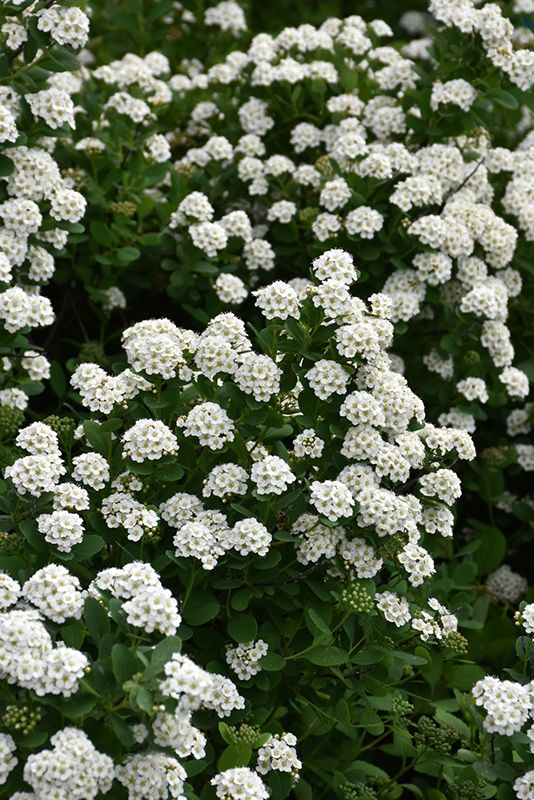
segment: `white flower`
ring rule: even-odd
[[[354,505],[354,499],[349,489],[340,481],[328,481],[323,482],[315,481],[311,483],[310,501],[321,515],[325,516],[332,521],[337,521],[339,518],[352,516]]]
[[[178,450],[178,444],[175,436],[169,428],[159,420],[142,419],[137,421],[122,437],[123,447],[123,454],[140,463],[146,460],[157,460],[165,456],[176,454]]]
[[[346,284],[349,284],[355,281],[357,277],[357,272],[351,255],[342,249],[332,249],[326,251],[320,256],[313,261],[312,269],[315,276],[319,281],[322,281],[334,279]]]
[[[320,359],[304,374],[315,394],[322,400],[329,398],[333,394],[344,394],[347,384],[350,379],[350,375],[345,371],[341,365],[334,361],[326,359]]]
[[[295,290],[288,284],[282,281],[276,281],[262,289],[257,290],[253,293],[256,298],[256,304],[261,310],[264,317],[268,319],[278,318],[286,320],[289,316],[294,317],[299,317],[299,299]]]
[[[430,103],[432,109],[437,110],[440,105],[447,104],[451,104],[459,106],[464,111],[469,111],[477,96],[476,90],[465,79],[454,79],[444,83],[437,81],[433,84]]]
[[[60,552],[70,552],[73,546],[80,543],[83,539],[84,531],[83,519],[79,514],[68,512],[63,510],[55,511],[50,514],[42,514],[37,517],[38,531],[44,535],[45,540],[56,547]]]
[[[277,456],[273,456],[269,455],[253,464],[251,472],[251,479],[255,484],[257,489],[257,493],[261,495],[273,493],[279,495],[286,491],[288,485],[294,482],[296,478],[289,467],[284,460]]]
[[[506,366],[499,376],[499,381],[505,385],[507,392],[510,397],[514,397],[525,398],[529,393],[529,383],[527,375],[522,371],[514,367]]]
[[[224,409],[216,403],[206,402],[199,404],[189,411],[182,424],[182,430],[185,436],[194,436],[199,439],[200,444],[214,450],[221,449],[226,443],[234,440],[234,424]]]
[[[226,649],[226,661],[230,667],[237,675],[242,680],[248,680],[262,670],[259,661],[268,651],[268,646],[261,638],[256,641],[252,641],[238,644],[237,647]]]
[[[502,681],[492,676],[488,676],[478,681],[473,688],[472,692],[476,705],[483,707],[487,715],[484,721],[484,728],[491,733],[499,733],[505,736],[511,736],[520,730],[529,718],[531,707],[531,694],[530,686],[507,680]]]
[[[384,616],[387,621],[394,623],[397,627],[401,627],[409,622],[411,618],[408,602],[403,598],[392,592],[387,591],[380,593],[376,593],[375,596],[377,607]]]
[[[457,390],[468,400],[478,400],[482,403],[486,403],[488,401],[489,397],[485,381],[479,378],[469,377],[458,382],[456,385]]]
[[[237,305],[243,302],[248,295],[248,291],[243,281],[237,276],[226,273],[221,273],[216,279],[214,287],[217,296],[222,303]]]
[[[221,772],[211,779],[211,784],[216,787],[216,796],[222,800],[267,800],[269,793],[267,788],[259,776],[251,770],[245,767],[237,767]]]
[[[67,93],[59,89],[53,87],[24,96],[27,101],[34,116],[43,119],[50,128],[55,129],[67,125],[72,128],[75,128],[74,109],[74,105],[72,100]]]

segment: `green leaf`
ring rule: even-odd
[[[63,624],[60,629],[61,638],[66,645],[79,650],[85,637],[85,628],[84,624],[80,619],[67,624]]]
[[[348,662],[348,657],[347,653],[337,647],[333,647],[321,646],[322,647],[317,647],[302,656],[302,657],[314,664],[320,666],[338,666]]]
[[[111,726],[118,740],[125,746],[129,748],[134,744],[134,738],[131,726],[127,724],[124,720],[114,714],[108,717]]]
[[[252,591],[249,587],[245,587],[232,594],[231,601],[231,607],[237,611],[242,611],[246,609],[252,597]]]
[[[308,608],[305,613],[310,631],[314,634],[318,632],[330,636],[331,634],[330,628],[313,608]]]
[[[305,389],[299,393],[298,400],[299,407],[302,413],[310,423],[315,423],[318,413],[319,405],[319,401],[311,389]]]
[[[48,727],[44,726],[40,726],[35,728],[22,738],[21,743],[25,749],[34,749],[39,747],[47,741],[50,735]]]
[[[462,691],[470,691],[475,683],[485,677],[485,670],[481,667],[474,664],[453,664],[448,667],[447,672],[448,684]]]
[[[482,543],[481,547],[473,554],[473,558],[477,565],[481,575],[486,575],[498,567],[502,562],[506,554],[507,544],[506,538],[500,530],[491,526],[483,526],[485,527],[477,532],[477,536],[481,539]]]
[[[218,722],[218,729],[222,739],[228,744],[234,743],[234,737],[230,730],[228,724],[223,722]]]
[[[109,228],[105,223],[98,220],[93,220],[90,225],[91,238],[96,242],[105,246],[110,246],[113,241],[113,236]]]
[[[176,464],[170,464],[158,468],[154,474],[154,478],[164,483],[178,481],[184,474],[184,469],[180,466]]]
[[[58,361],[54,361],[51,363],[50,378],[50,386],[58,398],[62,398],[67,391],[68,385],[64,370]]]
[[[297,800],[313,800],[313,794],[311,786],[305,780],[301,778],[295,786],[293,791]]]
[[[118,682],[121,686],[137,672],[140,665],[138,660],[128,647],[119,643],[114,645],[111,651],[111,660],[113,673]]]
[[[109,632],[110,628],[110,623],[107,611],[102,606],[96,599],[89,597],[85,600],[84,611],[84,617],[86,624],[91,636],[95,642],[99,642],[101,638]]]
[[[374,735],[379,735],[384,731],[384,726],[380,717],[376,711],[371,706],[367,706],[359,711],[358,718],[359,723],[370,733]]]
[[[150,21],[157,20],[167,14],[174,6],[174,0],[160,0],[160,2],[155,2],[149,6],[145,13],[145,18]]]
[[[90,713],[96,705],[97,699],[94,695],[85,694],[77,694],[77,695],[67,700],[61,704],[61,713],[66,717],[72,719],[78,719]]]
[[[142,686],[136,694],[136,702],[140,709],[147,712],[151,712],[154,704],[154,699],[152,694],[149,690]]]
[[[352,658],[353,662],[359,665],[365,666],[377,663],[384,659],[385,654],[384,649],[374,646],[370,646],[364,648],[356,653]]]
[[[269,672],[276,672],[284,669],[286,663],[284,658],[277,653],[269,652],[260,659],[259,663],[262,668],[263,669]]]
[[[136,260],[141,256],[141,252],[138,248],[131,246],[125,246],[117,249],[117,258],[120,262],[124,263],[128,263],[132,262]]]
[[[190,267],[191,271],[200,274],[214,275],[219,273],[219,270],[217,266],[209,262],[199,261],[201,262],[194,262]]]
[[[234,616],[229,620],[227,628],[229,634],[237,643],[244,643],[252,641],[255,639],[258,631],[256,619],[250,615],[239,614]]]
[[[220,609],[220,605],[215,595],[207,591],[193,590],[182,613],[183,618],[186,623],[193,626],[203,625],[210,620],[216,617]]]
[[[8,157],[6,155],[0,154],[0,177],[6,177],[12,173],[14,169],[14,162]]]
[[[168,636],[156,645],[153,649],[150,656],[150,663],[143,673],[144,679],[151,679],[159,675],[163,670],[166,663],[171,660],[173,653],[180,652],[182,641],[178,636]]]
[[[477,572],[477,565],[472,561],[465,561],[454,568],[452,575],[455,585],[459,588],[468,588],[472,585],[476,578]]]
[[[265,779],[271,789],[271,795],[279,800],[284,800],[290,793],[292,789],[292,782],[290,776],[273,770],[268,775]]]
[[[106,543],[104,539],[101,536],[93,534],[86,534],[82,542],[74,546],[68,555],[77,562],[80,562],[88,559],[95,555],[105,547]]]
[[[87,440],[94,450],[104,456],[108,456],[108,450],[111,440],[109,433],[104,430],[101,425],[91,420],[87,420],[83,424],[84,433]]]
[[[446,796],[440,791],[436,789],[430,788],[427,790],[426,797],[430,800],[447,800]]]
[[[218,762],[218,770],[222,771],[236,767],[242,767],[247,766],[252,755],[252,751],[251,747],[243,743],[234,743],[225,749],[221,755]]]
[[[54,46],[48,51],[43,60],[39,62],[39,66],[43,69],[55,72],[76,71],[80,68],[80,63],[68,47]]]
[[[25,520],[19,523],[19,528],[24,537],[33,548],[38,552],[47,553],[49,549],[49,547],[42,534],[39,533],[37,527],[37,522],[34,520]]]
[[[511,93],[502,89],[495,89],[489,93],[486,97],[494,103],[507,109],[514,110],[519,108],[519,103],[515,96]]]
[[[37,395],[41,393],[43,389],[43,383],[39,381],[24,380],[18,384],[19,388],[23,390],[28,396],[33,396]]]
[[[284,328],[292,337],[295,341],[301,345],[304,345],[307,335],[307,331],[303,326],[298,320],[288,316],[284,323]]]

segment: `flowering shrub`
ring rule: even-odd
[[[94,210],[94,221],[84,238],[90,248],[77,256],[75,268],[87,294],[97,303],[99,320],[85,318],[83,330],[107,330],[110,310],[129,307],[138,316],[139,289],[157,291],[166,283],[169,296],[202,325],[225,308],[244,307],[250,315],[250,291],[270,279],[292,280],[298,292],[309,278],[309,262],[327,248],[342,248],[355,255],[362,298],[378,290],[391,296],[397,331],[393,346],[413,386],[431,410],[433,421],[474,431],[484,460],[468,473],[475,502],[491,503],[493,516],[524,492],[522,472],[532,459],[521,437],[516,451],[508,436],[529,436],[531,409],[524,403],[533,369],[530,345],[523,338],[524,319],[531,316],[529,185],[531,55],[528,28],[512,24],[494,4],[477,10],[471,3],[460,4],[456,20],[448,2],[430,4],[437,25],[424,36],[395,44],[388,23],[356,17],[285,29],[275,37],[260,33],[244,46],[242,21],[233,3],[193,18],[190,12],[164,18],[168,26],[180,24],[191,49],[198,32],[224,29],[217,62],[177,58],[171,42],[153,37],[167,54],[151,52],[142,59],[132,53],[85,69],[80,97],[88,111],[77,126],[68,158]],[[414,355],[411,337],[424,339],[424,346]],[[102,273],[95,281],[95,261]],[[444,55],[454,49],[453,63]]]
[[[233,0],[204,4],[95,2],[84,10],[62,3],[16,2],[1,8],[0,235],[2,386],[0,387],[0,797],[8,800],[340,800],[534,798],[533,660],[534,600],[524,568],[534,515],[527,474],[534,468],[529,378],[533,376],[531,263],[532,84],[534,63],[529,3],[517,2],[513,8],[468,0],[431,0],[426,14],[385,5],[386,19],[333,16],[334,5],[271,33],[248,27],[246,11]],[[263,10],[250,8],[253,26],[263,20]]]
[[[55,269],[55,256],[65,248],[70,234],[81,231],[80,219],[85,215],[86,201],[62,173],[54,155],[58,137],[67,136],[75,124],[74,105],[65,85],[78,80],[70,73],[80,67],[74,52],[88,43],[89,20],[80,9],[40,3],[15,3],[13,8],[4,4],[0,20],[3,40],[0,139],[0,170],[2,182],[0,209],[0,319],[2,323],[1,351],[3,359],[0,399],[1,410],[12,409],[3,415],[8,427],[21,422],[16,412],[26,410],[29,396],[42,390],[42,381],[50,378],[50,363],[40,346],[36,350],[27,336],[32,329],[50,326],[54,320],[54,312],[49,298],[41,294],[41,288],[50,281]]]

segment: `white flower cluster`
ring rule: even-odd
[[[339,481],[323,481],[325,482],[314,481],[311,485],[310,501],[317,511],[323,516],[327,517],[330,521],[334,522],[343,517],[351,517],[354,506],[354,498],[349,488],[343,482]]]
[[[531,183],[534,173],[528,136],[520,153],[462,137],[423,147],[413,145],[405,99],[421,78],[415,66],[425,43],[398,51],[377,42],[392,33],[384,22],[367,23],[356,16],[254,37],[246,51],[237,50],[204,72],[200,62],[184,60],[169,81],[170,64],[161,53],[125,57],[31,92],[24,99],[37,123],[62,136],[44,137],[37,147],[17,146],[18,98],[6,91],[0,113],[0,137],[15,168],[5,179],[6,196],[0,204],[0,317],[8,333],[53,322],[52,308],[38,290],[54,271],[54,252],[65,248],[67,228],[82,219],[86,201],[61,174],[51,154],[77,113],[68,82],[99,81],[108,97],[94,133],[75,145],[81,154],[105,150],[106,131],[117,116],[136,129],[139,156],[157,165],[169,162],[174,148],[190,147],[173,165],[187,177],[206,168],[215,176],[181,198],[168,224],[177,247],[192,245],[222,270],[211,282],[220,304],[240,304],[251,294],[274,339],[262,335],[257,353],[243,322],[230,312],[217,315],[201,332],[186,330],[165,319],[140,321],[122,333],[128,368],[114,376],[96,364],[80,363],[70,382],[91,414],[122,416],[106,427],[89,418],[63,457],[55,431],[39,422],[20,430],[15,444],[27,453],[4,470],[22,503],[40,498],[36,530],[59,552],[70,553],[97,520],[143,546],[169,525],[176,559],[195,559],[209,571],[229,552],[264,557],[298,503],[291,527],[298,564],[325,562],[330,575],[370,580],[384,571],[373,602],[385,620],[427,639],[445,640],[457,631],[457,618],[433,596],[424,610],[414,608],[388,576],[401,568],[415,588],[436,572],[433,558],[424,546],[433,535],[452,537],[460,481],[450,464],[474,458],[475,414],[465,412],[465,402],[492,405],[494,393],[522,401],[529,393],[527,374],[513,366],[514,349],[507,324],[510,306],[521,291],[521,277],[513,265],[519,236],[500,211],[518,219],[522,236],[534,238]],[[0,572],[0,676],[37,694],[72,695],[89,664],[84,654],[55,642],[46,625],[80,618],[87,592],[104,606],[115,597],[128,624],[148,634],[174,635],[181,622],[178,602],[150,564],[137,561],[99,571],[86,592],[65,567],[52,563],[35,572],[23,585]],[[23,775],[37,796],[94,797],[109,790],[114,775],[132,800],[185,799],[187,774],[175,756],[147,750],[130,755],[113,771],[111,759],[97,752],[83,732],[68,727],[51,738],[51,748],[28,758]],[[212,710],[222,719],[246,704],[231,680],[203,669],[184,655],[173,654],[158,686],[166,701],[133,735],[138,746],[147,739],[181,758],[206,756],[207,737],[191,723],[193,711]],[[434,348],[422,358],[428,369],[450,381],[458,406],[439,416],[440,428],[426,422],[423,403],[402,375],[402,361],[391,353],[395,321],[424,324],[440,306],[469,322],[495,368],[464,369],[462,360]],[[512,27],[493,3],[479,8],[469,0],[430,0],[437,21],[480,36],[489,59],[520,88],[529,88],[534,78],[532,51],[515,47]],[[241,766],[218,773],[211,782],[220,800],[263,800],[270,794],[257,773],[284,772],[295,780],[301,767],[292,733],[270,736],[259,750],[257,772]],[[277,121],[269,98],[281,81],[292,86],[318,78],[325,87],[325,125],[297,121],[290,134],[291,157],[269,150]],[[476,702],[486,710],[485,729],[511,736],[532,716],[532,686],[486,678],[473,689]],[[396,236],[392,219],[413,251],[409,263],[395,264],[382,289],[364,302],[350,292],[360,266],[338,242],[355,240],[365,253],[381,255],[379,244]],[[329,248],[314,260],[310,276],[261,284],[257,272],[273,270],[276,254],[271,242],[302,235]],[[37,28],[61,45],[85,46],[89,20],[79,9],[54,5],[38,12]],[[437,116],[479,107],[478,92],[468,81],[460,78],[434,83],[428,102]],[[242,681],[257,675],[269,646],[261,639],[226,648],[226,662]],[[247,28],[242,10],[233,0],[225,0],[205,10],[204,24],[236,35]],[[527,587],[524,579],[502,566],[487,579],[488,591],[505,602],[516,603]],[[188,93],[189,120],[166,135],[152,131],[158,108]],[[221,196],[219,174],[232,174],[243,193],[224,215],[214,212]],[[51,365],[37,351],[25,350],[22,367],[33,381],[48,377]],[[375,208],[363,204],[353,185],[379,186],[389,181],[388,197]],[[339,80],[349,66],[373,91],[341,95]],[[0,734],[0,780],[14,765],[12,740]],[[508,430],[529,436],[529,413],[525,407],[508,417]],[[118,285],[104,290],[103,308],[124,307],[126,299]],[[171,460],[180,454],[170,490],[153,487]],[[7,386],[0,394],[0,403],[25,408],[22,391]],[[526,470],[534,468],[534,447],[519,443],[518,464]],[[532,796],[529,773],[516,781],[518,797]],[[225,104],[225,90],[239,87],[246,100]],[[147,400],[144,418],[128,405],[135,397]],[[172,381],[173,403],[167,408],[161,382]],[[88,452],[101,431],[111,447]],[[182,483],[182,454],[196,454]],[[529,605],[521,616],[527,634],[534,629]],[[18,49],[19,30],[3,31]],[[491,179],[503,171],[504,192]],[[151,196],[161,203],[163,182]]]
[[[189,711],[177,708],[174,714],[159,711],[152,724],[155,743],[160,746],[170,748],[182,758],[190,756],[199,759],[205,757],[206,736],[198,729],[192,725]]]
[[[192,557],[200,560],[204,569],[209,570],[214,568],[217,564],[218,560],[231,545],[229,538],[230,530],[227,525],[225,516],[217,512],[203,512],[196,521],[186,522],[175,534],[173,540],[176,556],[183,557]]]
[[[232,0],[223,0],[216,5],[205,10],[204,21],[207,26],[216,26],[223,31],[228,31],[235,35],[247,29],[246,19],[243,10],[237,3]]]
[[[17,436],[17,445],[31,454],[17,459],[4,470],[5,477],[10,479],[20,494],[29,494],[35,497],[39,497],[45,492],[52,492],[62,476],[66,471],[58,444],[57,434],[50,427],[42,423],[35,423],[20,430]],[[55,535],[52,530],[51,535]]]
[[[434,83],[431,96],[431,107],[436,111],[440,105],[447,104],[451,104],[459,106],[464,111],[469,111],[477,95],[476,91],[465,79],[454,79],[443,83],[439,81]]]
[[[88,661],[85,655],[78,651],[60,644],[55,646],[45,626],[40,620],[40,614],[36,609],[16,609],[3,611],[0,615],[0,640],[2,655],[0,666],[0,677],[8,682],[33,691],[40,696],[48,694],[70,696],[78,690],[79,682],[88,666]],[[52,613],[56,614],[53,606]]]
[[[221,449],[228,442],[234,441],[234,424],[224,409],[216,403],[210,402],[205,402],[197,405],[190,411],[184,419],[179,421],[185,436],[193,436],[197,438],[200,444],[214,450]]]
[[[136,324],[124,331],[122,337],[123,346],[129,363],[134,370],[143,372],[149,375],[159,375],[164,378],[170,378],[174,376],[178,368],[184,361],[182,350],[187,344],[187,338],[180,335],[180,330],[169,320],[162,319],[158,320],[147,320]]]
[[[177,700],[180,711],[192,711],[202,708],[214,710],[220,718],[228,717],[234,709],[244,709],[244,700],[238,692],[232,681],[217,674],[207,672],[197,665],[185,655],[175,654],[166,664],[164,670],[166,676],[160,683],[160,689],[163,695]]]
[[[397,627],[401,627],[409,622],[411,617],[409,605],[405,598],[399,597],[395,592],[388,591],[375,594],[376,605],[387,621],[393,623]]]
[[[143,419],[135,423],[122,437],[123,447],[123,453],[134,461],[141,463],[146,460],[156,460],[168,455],[176,454],[178,448],[176,438],[171,431],[162,421]]]
[[[486,714],[484,721],[484,728],[491,733],[498,733],[505,736],[511,736],[520,730],[527,721],[532,717],[534,684],[521,684],[508,680],[503,681],[491,676],[487,676],[475,684],[472,691],[477,706],[482,706]]]
[[[58,44],[78,48],[83,47],[87,42],[89,31],[89,18],[77,7],[62,7],[55,4],[39,12],[37,24],[38,29],[49,34]]]
[[[84,453],[72,459],[73,468],[71,475],[72,479],[96,491],[102,490],[110,478],[110,468],[105,458],[99,453]]]
[[[527,49],[514,49],[513,40],[514,29],[512,23],[505,17],[497,4],[490,4],[479,9],[472,0],[458,0],[454,3],[449,0],[430,0],[429,10],[437,20],[448,27],[456,27],[465,33],[477,33],[481,38],[486,54],[494,66],[506,73],[511,81],[523,90],[529,89],[534,82],[534,52]]]
[[[87,363],[82,363],[75,371],[71,377],[71,384],[80,394],[83,404],[92,411],[99,411],[105,414],[110,413],[114,406],[118,404],[123,404],[128,400],[136,396],[139,391],[147,389],[149,385],[143,377],[136,375],[127,369],[115,376],[108,375],[104,370],[95,364]]]
[[[82,9],[51,4],[46,9],[33,6],[26,8],[16,16],[8,16],[2,30],[11,70],[2,93],[2,109],[0,113],[0,147],[6,166],[11,166],[12,170],[4,168],[2,195],[0,206],[0,325],[8,334],[51,325],[55,319],[51,301],[41,294],[41,287],[49,281],[55,269],[55,254],[65,247],[69,235],[65,223],[78,223],[85,214],[86,200],[62,174],[55,156],[59,133],[68,137],[75,126],[75,107],[69,93],[61,86],[63,78],[68,83],[69,77],[57,59],[48,75],[45,65],[35,66],[37,79],[28,75],[28,83],[9,83],[17,74],[20,66],[15,56],[28,40],[32,28],[38,30],[41,40],[38,61],[42,61],[43,39],[53,45],[78,49],[88,41],[89,19]],[[49,377],[49,365],[46,358],[33,350],[24,355],[25,364],[17,358],[4,360],[4,391],[20,382],[22,393],[25,379],[40,380]],[[32,357],[37,357],[36,372],[31,368]],[[31,68],[31,59],[24,68]]]
[[[453,614],[435,598],[431,597],[428,600],[428,607],[434,612],[434,616],[428,611],[424,610],[420,611],[412,621],[412,629],[418,632],[420,637],[424,641],[428,641],[432,636],[439,640],[446,639],[452,634],[457,633],[458,621],[455,615]]]
[[[74,798],[86,798],[92,800],[99,794],[108,792],[111,788],[114,777],[114,764],[110,757],[98,751],[84,732],[74,727],[66,727],[54,734],[50,740],[51,748],[42,750],[28,757],[24,766],[24,779],[31,787],[36,798],[67,796]]]
[[[258,751],[258,758],[257,771],[262,775],[266,774],[272,770],[289,773],[292,775],[293,780],[298,779],[300,769],[302,768],[302,763],[298,758],[295,746],[297,742],[296,737],[290,733],[285,733],[282,735],[271,735]]]
[[[499,567],[487,577],[486,584],[489,592],[499,601],[513,605],[516,604],[527,590],[528,586],[528,582],[524,577],[513,571],[509,565],[505,564]]]
[[[30,494],[38,498],[43,492],[52,492],[65,470],[60,458],[52,454],[48,456],[40,454],[22,457],[16,460],[13,464],[5,469],[4,475],[11,480],[20,494]]]
[[[37,608],[45,617],[57,623],[62,623],[68,618],[80,618],[83,609],[84,595],[78,578],[70,574],[64,566],[56,564],[50,564],[35,572],[22,586],[22,597]]]
[[[181,622],[177,601],[169,590],[163,587],[157,573],[149,564],[134,561],[121,568],[112,567],[99,572],[88,589],[89,593],[98,598],[102,592],[124,601],[121,606],[128,623],[149,633],[157,631],[166,636],[174,635]]]
[[[177,800],[185,800],[184,785],[187,775],[182,765],[173,757],[162,753],[137,753],[129,757],[115,768],[115,772],[118,782],[124,786],[128,793],[128,800],[159,800],[171,797]]]
[[[177,493],[161,504],[159,509],[161,516],[171,527],[177,529],[173,540],[176,556],[193,557],[200,560],[204,569],[210,570],[216,566],[220,557],[228,550],[234,549],[242,555],[253,553],[263,556],[267,554],[272,538],[267,528],[254,517],[247,517],[239,520],[232,526],[223,512],[207,510],[200,499],[195,496],[184,493]],[[204,497],[216,496],[225,497],[229,490],[237,489],[246,491],[246,484],[239,483],[247,478],[245,471],[233,464],[226,464],[212,470],[204,483],[203,493]]]
[[[293,444],[293,450],[297,458],[303,458],[308,457],[314,459],[320,458],[323,452],[325,444],[324,440],[320,438],[312,428],[305,429],[295,437]]]
[[[266,655],[269,649],[267,643],[260,639],[256,641],[239,643],[236,648],[228,647],[226,651],[226,661],[230,667],[237,675],[242,680],[248,680],[261,671],[261,667],[259,663],[262,657]]]
[[[286,490],[288,486],[296,480],[295,476],[285,461],[278,456],[268,455],[255,462],[252,467],[251,478],[259,495],[270,494],[275,494],[280,495]]]
[[[228,769],[218,774],[211,780],[211,784],[216,787],[216,796],[222,800],[266,800],[269,796],[269,791],[259,776],[247,767],[236,767],[236,768]]]
[[[449,508],[461,494],[457,474],[439,463],[450,456],[471,460],[476,453],[468,432],[450,427],[440,429],[424,421],[423,403],[409,388],[405,378],[393,370],[386,349],[392,341],[393,326],[388,318],[390,305],[385,295],[372,295],[368,307],[349,292],[357,273],[352,257],[342,249],[330,249],[314,260],[313,271],[320,279],[293,308],[296,324],[303,328],[306,303],[322,308],[325,326],[334,326],[332,358],[311,359],[297,353],[292,359],[321,400],[340,399],[339,429],[333,441],[342,459],[340,471],[317,481],[313,461],[324,451],[325,443],[312,426],[295,423],[293,452],[300,460],[309,456],[307,497],[314,514],[304,513],[291,529],[297,536],[297,557],[303,564],[339,555],[346,567],[360,577],[374,577],[383,567],[380,538],[394,537],[393,553],[415,587],[435,571],[433,559],[420,542],[423,533],[451,536],[454,518]],[[267,554],[273,537],[267,526],[252,515],[236,514],[234,507],[222,509],[231,497],[281,495],[302,485],[292,464],[292,454],[285,458],[252,441],[246,462],[237,457],[239,426],[219,403],[211,400],[194,403],[174,417],[176,423],[145,419],[136,421],[122,436],[122,451],[136,462],[153,461],[178,452],[181,442],[193,438],[212,454],[208,471],[202,472],[195,494],[178,491],[159,504],[159,514],[133,496],[143,484],[127,473],[98,504],[109,528],[123,527],[133,542],[154,535],[161,519],[174,530],[173,541],[176,557],[198,559],[205,569],[213,569],[226,552]],[[123,338],[131,367],[141,368],[147,376],[178,377],[189,386],[202,376],[215,388],[222,377],[247,395],[250,384],[256,402],[271,402],[278,394],[283,371],[272,358],[256,354],[242,322],[231,313],[217,315],[200,334],[175,327],[169,320],[151,320],[127,330]],[[73,478],[96,490],[102,490],[110,477],[107,461],[97,453],[85,453],[73,458]],[[284,317],[285,295],[294,301],[294,289],[279,280],[272,295],[266,286],[263,297],[270,296],[274,315]],[[41,525],[64,524],[82,520],[75,512],[61,508],[45,516]],[[333,524],[353,517],[362,534],[357,538]],[[267,376],[274,367],[277,382],[268,389],[251,375]],[[85,375],[97,369],[100,386],[111,378],[96,365],[84,364]],[[301,383],[294,388],[291,403],[300,403]],[[149,392],[153,383],[132,372],[132,383],[143,379]],[[332,302],[321,291],[334,282]],[[258,364],[265,365],[265,372],[253,373]],[[418,422],[418,430],[410,430],[412,421]]]
[[[136,542],[143,538],[154,534],[157,528],[159,520],[157,513],[143,505],[128,492],[114,492],[103,499],[101,511],[107,525],[113,529],[120,527],[125,527],[129,540]]]
[[[412,43],[414,52],[404,57],[393,47],[372,44],[392,32],[382,21],[368,24],[355,15],[346,20],[330,19],[317,28],[307,25],[284,30],[277,36],[260,35],[252,41],[247,51],[233,51],[220,63],[194,75],[177,74],[170,81],[180,95],[204,92],[183,131],[190,145],[176,164],[202,170],[213,160],[214,143],[224,139],[224,154],[251,199],[243,204],[254,237],[243,244],[243,258],[249,269],[272,268],[272,258],[249,261],[248,253],[270,249],[271,232],[276,247],[276,225],[303,224],[302,234],[330,244],[333,253],[340,252],[336,241],[344,237],[373,239],[390,220],[397,226],[396,208],[409,215],[401,223],[407,228],[413,248],[411,266],[391,272],[382,289],[392,303],[392,321],[434,317],[429,287],[439,286],[444,304],[457,307],[465,317],[475,317],[476,335],[497,368],[510,368],[515,355],[507,324],[509,305],[521,290],[521,274],[510,266],[518,244],[518,231],[503,218],[501,208],[518,218],[525,233],[530,223],[531,142],[527,135],[522,151],[492,146],[480,133],[420,147],[414,146],[400,98],[420,80],[412,63],[426,57],[426,41]],[[534,50],[511,45],[517,32],[499,10],[479,9],[469,0],[456,4],[446,0],[430,3],[441,23],[456,26],[464,33],[478,32],[490,59],[524,90],[534,78]],[[294,152],[289,155],[273,150],[269,134],[276,122],[277,104],[255,97],[257,87],[271,87],[281,81],[294,85],[319,77],[326,83],[326,106],[331,118],[322,128],[296,118],[289,140]],[[499,379],[512,398],[527,396],[527,376],[503,372],[500,377],[484,362],[484,375],[477,379],[463,373],[459,362],[436,355],[425,363],[448,379],[456,376],[460,394],[483,404]],[[183,197],[171,219],[172,227],[196,232],[198,225],[212,242],[213,258],[226,244],[221,221],[214,222],[215,210],[207,194],[195,191]],[[302,297],[294,280],[289,285],[279,281],[252,293],[267,319],[296,317]],[[477,91],[464,77],[434,82],[429,103],[436,114],[449,114],[451,105],[467,112],[477,99]],[[340,314],[347,304],[340,285],[329,281],[344,281],[342,266],[330,270],[329,259],[319,258],[314,270],[321,283],[314,300],[327,314]],[[371,181],[394,180],[388,199],[374,208],[355,198],[349,187],[352,173]],[[362,81],[369,79],[371,97],[365,103],[356,93],[339,94],[337,71],[341,57],[351,70],[356,63]],[[236,133],[230,134],[227,90],[238,86],[243,98],[235,113]],[[312,387],[328,385],[328,377],[310,373]],[[337,164],[335,175],[316,156],[332,158]],[[493,185],[493,176],[512,172],[504,178],[504,189]],[[306,187],[306,208],[299,205],[299,188]],[[285,188],[280,186],[280,176],[292,178]],[[479,156],[475,164],[465,155],[473,151]],[[235,299],[247,288],[236,285]],[[458,23],[464,13],[469,23]],[[211,246],[200,244],[207,254]],[[251,284],[256,276],[244,276]]]
[[[534,770],[532,770],[517,778],[513,784],[513,788],[519,800],[531,800],[534,795]]]
[[[39,532],[44,536],[45,541],[56,547],[58,551],[67,553],[71,551],[74,546],[82,542],[84,535],[84,526],[83,519],[79,514],[61,510],[46,514],[42,514],[37,517],[37,523]]]
[[[534,635],[534,603],[530,603],[525,605],[521,612],[516,612],[516,619],[522,626],[527,634]]]
[[[19,761],[13,754],[16,749],[15,741],[13,739],[9,734],[1,733],[0,736],[0,785],[4,784],[8,778],[9,774]]]

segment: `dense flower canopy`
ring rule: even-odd
[[[533,342],[534,6],[527,0],[499,4],[477,0],[431,0],[423,12],[403,3],[349,15],[336,1],[262,9],[233,2],[55,2],[15,0],[0,5],[0,797],[9,800],[246,800],[321,799],[534,800],[534,601],[529,556],[534,512],[528,479],[534,468]]]

